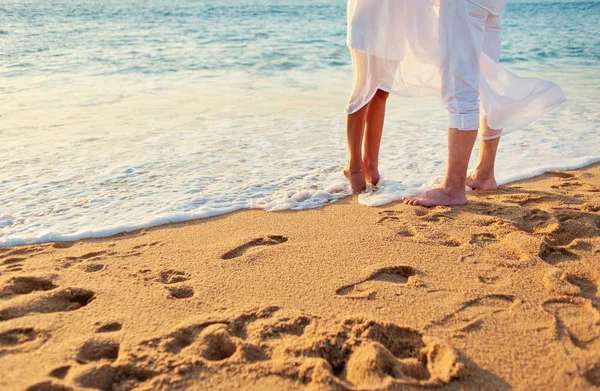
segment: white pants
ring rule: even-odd
[[[480,135],[484,140],[496,138],[522,128],[564,102],[566,98],[561,88],[553,82],[534,77],[521,77],[509,71],[499,64],[501,35],[500,18],[504,10],[504,0],[348,0],[348,34],[347,41],[352,57],[354,80],[351,96],[346,107],[346,114],[355,113],[367,104],[379,89],[404,97],[440,96],[450,116],[450,126],[464,130],[478,129],[480,115],[484,118]]]
[[[441,92],[442,102],[449,114],[449,120],[448,127],[463,130],[475,130],[479,129],[480,105],[479,89],[480,73],[480,59],[482,51],[495,62],[499,60],[501,48],[501,34],[500,15],[494,15],[486,9],[468,0],[441,1],[440,14],[440,46],[442,61],[442,81]],[[494,131],[482,125],[483,137],[490,137]],[[487,124],[484,118],[483,125]]]

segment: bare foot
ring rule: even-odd
[[[351,170],[347,164],[343,171],[343,173],[349,184],[353,194],[358,194],[362,192],[366,188],[366,184],[364,176],[364,169]]]
[[[403,203],[410,205],[419,205],[428,207],[441,205],[446,206],[459,205],[463,205],[467,203],[467,198],[465,192],[461,192],[454,194],[450,194],[445,188],[438,188],[426,192],[420,195],[411,197],[403,197]]]
[[[380,176],[378,170],[376,169],[372,171],[370,170],[365,170],[365,181],[372,186],[377,186],[380,180]]]
[[[488,178],[484,178],[478,177],[476,173],[472,173],[466,180],[466,185],[473,189],[488,190],[494,190],[498,189],[497,183],[494,177]]]

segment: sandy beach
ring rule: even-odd
[[[243,211],[221,217],[154,228],[103,239],[0,248],[0,390],[112,390],[223,389],[272,390],[291,389],[346,390],[415,389],[438,386],[442,389],[584,390],[600,386],[600,164],[579,170],[550,173],[502,187],[496,192],[470,192],[468,206],[427,208],[393,204],[378,208],[360,207],[352,197],[323,208],[298,212]]]

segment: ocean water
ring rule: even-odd
[[[48,1],[0,0],[0,246],[101,236],[164,223],[207,217],[247,208],[271,210],[317,208],[349,195],[341,173],[346,158],[343,111],[351,85],[351,63],[345,43],[345,2],[341,0],[144,0],[66,0]],[[536,175],[547,170],[580,167],[600,160],[600,1],[508,1],[501,63],[521,75],[535,75],[555,81],[563,87],[569,101],[546,117],[502,140],[497,169],[501,183]],[[363,194],[359,199],[364,204],[377,205],[399,199],[444,174],[446,149],[445,113],[436,99],[410,100],[390,97],[380,161],[385,186],[374,195]]]

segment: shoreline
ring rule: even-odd
[[[349,197],[327,207],[298,212],[243,211],[207,219],[178,223],[104,238],[0,248],[0,372],[0,388],[8,390],[38,389],[125,388],[162,390],[177,389],[307,389],[318,390],[415,388],[435,385],[447,390],[472,389],[589,389],[600,386],[600,269],[600,163],[578,170],[552,172],[505,186],[493,192],[471,191],[468,206],[425,208],[396,203],[380,208],[363,207]]]
[[[148,222],[132,226],[112,228],[107,228],[94,232],[83,234],[78,233],[69,235],[54,233],[45,234],[44,238],[27,242],[19,241],[15,244],[5,245],[0,244],[0,249],[14,247],[57,242],[74,242],[95,239],[108,239],[114,236],[132,234],[139,231],[164,227],[174,224],[189,223],[199,224],[207,220],[218,217],[228,216],[234,213],[257,210],[260,211],[266,211],[262,208],[245,207],[204,217],[183,217],[179,219],[170,217],[157,217],[152,219]],[[574,159],[578,162],[566,165],[550,165],[529,169],[523,174],[513,175],[507,178],[503,178],[498,180],[499,186],[506,186],[518,182],[533,179],[546,173],[552,171],[564,171],[584,169],[595,165],[600,164],[600,156],[596,157],[591,157],[587,156]],[[370,205],[374,201],[368,200],[363,204],[370,207],[379,207],[392,206],[400,200],[400,196],[385,194],[385,187],[380,195],[390,200],[382,204],[377,203]],[[328,204],[304,209],[285,209],[274,211],[267,211],[277,213],[285,211],[298,212],[324,208],[347,199],[351,195],[347,195],[340,198],[331,200]],[[410,192],[409,195],[414,193]]]

